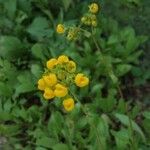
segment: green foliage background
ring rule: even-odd
[[[83,0],[5,0],[0,0],[0,101],[0,149],[29,150],[96,150],[118,150],[135,149],[148,150],[150,147],[150,127],[149,94],[150,64],[149,37],[150,27],[149,23],[150,19],[150,0],[118,0],[114,1],[106,0],[101,0],[97,1],[101,6],[98,27],[95,37],[101,46],[103,54],[103,59],[99,54],[93,42],[88,37],[82,37],[76,42],[69,42],[63,37],[56,34],[55,29],[56,24],[61,22],[68,25],[73,24],[77,24],[82,15],[87,11],[87,5],[93,1]],[[48,102],[44,100],[41,94],[37,89],[37,81],[41,75],[45,67],[45,63],[49,58],[57,56],[61,54],[66,54],[78,64],[78,68],[90,76],[90,83],[89,87],[81,90],[73,89],[79,99],[88,113],[88,117],[82,112],[80,104],[77,103],[75,109],[70,113],[66,113],[61,106],[60,101],[56,100]],[[123,92],[123,97],[120,97],[118,89],[118,84]]]

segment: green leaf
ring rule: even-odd
[[[67,11],[72,1],[73,0],[62,0],[62,1],[64,5],[65,11]]]
[[[108,40],[107,44],[109,45],[118,43],[119,41],[118,36],[116,35],[111,35]]]
[[[10,60],[20,56],[20,55],[24,53],[22,50],[23,47],[21,42],[17,37],[11,36],[1,36],[0,39],[0,56],[1,56],[7,59],[11,59]]]
[[[57,145],[53,146],[52,150],[69,150],[68,146],[66,144],[58,143],[60,144],[55,144]]]
[[[101,98],[100,102],[100,106],[99,107],[105,112],[109,112],[113,110],[113,109],[116,105],[116,99],[113,97],[109,97],[105,98]]]
[[[123,99],[119,99],[118,105],[117,108],[117,112],[121,113],[125,113],[126,111],[126,104],[124,100]]]
[[[91,117],[91,122],[90,124],[91,128],[89,137],[93,139],[88,139],[90,140],[94,140],[92,141],[96,144],[94,144],[96,147],[97,150],[99,146],[102,146],[102,149],[107,149],[107,145],[106,142],[109,137],[109,131],[108,133],[109,128],[108,123],[104,118],[97,116],[93,114],[93,117]]]
[[[21,73],[17,78],[19,82],[18,86],[17,84],[16,87],[16,93],[17,95],[21,93],[31,92],[32,91],[37,89],[35,88],[31,74],[29,72],[25,71],[26,72]]]
[[[130,143],[129,139],[130,141],[128,130],[123,128],[124,129],[120,129],[122,130],[116,132],[116,131],[111,130],[111,132],[115,138],[116,143],[118,150],[122,149],[123,150],[127,148],[129,143]]]
[[[8,136],[12,135],[10,136],[18,134],[20,132],[19,128],[20,130],[20,126],[18,125],[6,125],[0,124],[0,134],[6,135],[10,135]]]
[[[34,45],[33,45],[31,49],[32,53],[33,56],[39,59],[44,60],[46,59],[44,55],[44,51],[46,51],[46,48],[43,44],[37,43]]]
[[[14,18],[16,10],[17,0],[7,0],[4,2],[5,8],[7,11],[7,13],[10,18]]]
[[[5,96],[10,97],[12,94],[12,90],[9,86],[9,85],[3,82],[0,82],[0,96]]]
[[[52,148],[56,143],[56,141],[52,138],[47,137],[43,137],[36,140],[36,145],[45,147],[46,148]]]
[[[122,76],[129,72],[130,71],[132,66],[128,64],[119,64],[118,66],[117,64],[116,72],[117,76]]]
[[[53,33],[53,32],[50,28],[49,23],[47,19],[43,17],[36,17],[31,24],[27,29],[27,32],[31,34],[32,37],[38,40],[39,40],[45,37],[51,37]]]
[[[48,122],[48,129],[51,134],[55,136],[56,136],[61,132],[64,120],[62,116],[59,112],[53,112]]]
[[[144,111],[143,114],[144,117],[148,119],[150,119],[150,111]]]
[[[33,75],[37,78],[39,78],[41,76],[42,72],[42,68],[37,64],[32,64],[31,67],[31,71]]]
[[[8,112],[0,111],[0,121],[8,121],[13,119],[13,115],[11,114],[9,113],[11,112]]]
[[[88,39],[91,35],[91,33],[85,30],[83,32],[85,37],[86,36]]]
[[[36,147],[36,149],[34,150],[47,150],[47,148],[40,147]]]
[[[121,114],[116,113],[115,116],[116,118],[120,120],[121,123],[129,127],[130,125],[130,121],[128,116]],[[144,142],[145,142],[145,136],[143,132],[139,126],[132,120],[131,119],[131,123],[134,131],[135,130],[138,134],[139,132],[139,134]]]
[[[118,78],[116,77],[114,73],[110,72],[109,75],[114,84],[116,84],[118,82]]]

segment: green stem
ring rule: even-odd
[[[134,138],[134,132],[132,124],[132,121],[129,113],[128,112],[128,105],[126,103],[126,109],[127,115],[129,119],[129,127],[131,134],[131,138],[132,150],[137,150],[136,145]]]
[[[91,28],[92,34],[92,38],[94,43],[96,47],[99,51],[102,56],[100,45],[99,47],[99,45],[93,33],[93,28]]]
[[[82,110],[86,116],[89,123],[93,129],[93,132],[96,128],[96,134],[97,140],[99,144],[99,148],[100,147],[102,148],[99,150],[104,150],[102,142],[100,136],[99,136],[97,127],[94,125],[96,124],[94,124],[89,121],[89,116],[90,118],[89,114],[85,109],[79,100],[76,96],[77,95],[73,94],[73,93],[70,89],[69,91],[70,93],[74,98],[80,105]]]
[[[93,42],[94,42],[96,47],[99,51],[102,59],[103,59],[103,56],[99,45],[98,44],[97,40],[96,40],[94,35],[93,32],[93,28],[91,28],[92,32],[92,36]],[[117,87],[121,98],[123,99],[123,94],[119,85],[118,83]]]
[[[124,99],[124,97],[121,89],[118,83],[117,86],[120,96],[121,99]]]

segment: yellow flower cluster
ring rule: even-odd
[[[43,95],[43,97],[47,100],[53,99],[54,97],[63,98],[63,105],[66,111],[71,111],[74,107],[74,101],[69,94],[69,89],[72,84],[75,83],[75,85],[79,87],[83,87],[89,84],[89,79],[84,74],[80,73],[76,73],[76,63],[68,58],[67,56],[63,55],[62,55],[57,58],[53,58],[51,59],[46,62],[46,70],[42,76],[38,81],[38,89],[44,92]]]
[[[92,14],[88,14],[86,15],[81,18],[81,22],[86,25],[96,27],[97,25],[97,20],[96,15]]]
[[[81,19],[81,22],[86,25],[96,27],[97,25],[97,18],[95,14],[97,14],[99,9],[99,8],[98,4],[94,3],[93,2],[90,6],[89,4],[89,13],[85,14]]]
[[[82,26],[83,25],[95,27],[97,26],[97,22],[98,23],[96,14],[97,14],[99,10],[99,5],[97,3],[93,3],[88,6],[89,7],[89,11],[83,15],[83,18],[82,16],[81,21],[79,25],[75,25],[71,26],[68,27],[62,24],[58,24],[56,28],[56,32],[59,34],[66,35],[64,36],[68,39],[67,40],[71,41],[75,41],[75,40],[79,39],[79,38],[82,32],[84,36],[86,35],[85,32],[85,30],[81,28]]]
[[[59,34],[62,34],[66,32],[66,37],[69,41],[74,40],[76,40],[78,38],[80,31],[81,30],[77,27],[66,27],[62,24],[58,24],[56,28],[56,32]]]

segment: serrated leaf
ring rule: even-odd
[[[34,36],[32,37],[39,40],[42,39],[44,37],[51,37],[53,33],[54,32],[50,29],[48,20],[46,18],[42,17],[36,17],[31,24],[27,29],[27,32],[31,34],[31,36]]]
[[[19,82],[18,86],[17,84],[16,87],[16,93],[17,95],[21,93],[32,92],[30,91],[36,90],[36,89],[33,82],[32,75],[28,72],[24,71],[26,72],[24,72],[17,77],[17,78]]]

